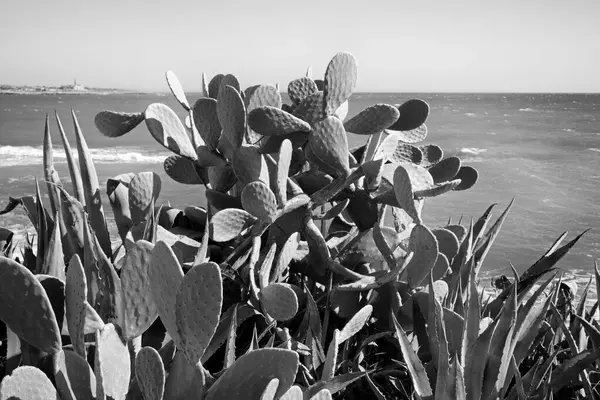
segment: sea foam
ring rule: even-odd
[[[166,154],[143,154],[139,149],[131,148],[91,148],[90,152],[95,163],[112,163],[116,162],[125,163],[149,163],[162,163],[168,155]],[[37,147],[27,146],[0,146],[0,167],[35,165],[41,163],[43,159],[43,149],[41,146]],[[56,149],[53,151],[54,163],[66,163],[66,157],[64,150]],[[74,151],[73,155],[76,159],[79,156]]]

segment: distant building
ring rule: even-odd
[[[72,88],[73,90],[82,91],[87,89],[82,85],[78,84],[75,77],[74,82]]]

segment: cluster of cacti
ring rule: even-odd
[[[585,307],[587,289],[575,310],[565,308],[567,290],[560,280],[551,289],[552,276],[531,294],[537,281],[551,270],[582,235],[560,248],[562,238],[536,263],[495,298],[485,300],[476,287],[479,270],[510,208],[487,230],[492,208],[468,227],[451,223],[434,229],[424,225],[421,216],[425,198],[470,188],[478,179],[477,171],[433,145],[416,145],[427,136],[428,104],[412,99],[397,107],[376,103],[347,120],[348,102],[357,81],[357,63],[350,53],[338,53],[329,63],[323,80],[312,80],[309,74],[288,84],[289,104],[284,104],[277,87],[261,84],[242,90],[234,75],[203,76],[203,95],[192,107],[173,72],[166,73],[170,89],[189,115],[183,123],[170,107],[153,103],[140,113],[99,112],[94,124],[104,136],[119,137],[144,122],[154,139],[174,153],[163,163],[167,175],[179,183],[205,185],[207,208],[192,206],[180,210],[158,204],[162,181],[156,173],[123,174],[108,180],[106,188],[122,245],[112,248],[97,177],[82,131],[73,112],[79,165],[75,164],[64,129],[57,118],[73,183],[73,194],[66,192],[53,165],[48,117],[44,142],[44,172],[50,208],[44,207],[38,187],[36,196],[12,199],[2,214],[22,205],[37,231],[37,252],[28,241],[19,260],[10,234],[0,234],[0,319],[7,325],[7,355],[0,399],[249,399],[404,398],[468,399],[533,398],[582,394],[594,399],[599,378],[600,326]],[[349,151],[347,132],[369,137],[365,145]],[[387,210],[393,216],[393,226],[385,226]]]

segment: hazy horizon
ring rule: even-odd
[[[0,84],[58,86],[76,82],[88,87],[115,88],[144,92],[168,92],[164,72],[174,70],[187,92],[200,92],[202,71],[210,78],[218,73],[234,73],[244,87],[260,83],[279,84],[283,92],[290,80],[304,75],[307,67],[312,65],[314,78],[322,77],[328,62],[338,51],[350,51],[358,60],[359,76],[356,93],[600,93],[600,75],[597,71],[600,60],[600,25],[595,21],[600,14],[600,2],[591,0],[568,2],[533,0],[526,3],[510,0],[493,4],[468,0],[415,2],[373,0],[366,3],[353,0],[324,2],[308,0],[294,6],[262,0],[232,4],[224,2],[208,4],[186,0],[170,6],[155,6],[139,0],[124,2],[83,3],[72,0],[59,0],[51,3],[42,2],[34,6],[18,1],[1,7],[3,23],[0,27],[0,51],[4,58],[0,66]]]

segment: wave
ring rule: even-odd
[[[588,148],[589,151],[600,152],[600,149],[598,148]]]
[[[458,152],[459,155],[478,155],[487,152],[487,149],[484,149],[472,147],[464,147],[466,148],[461,148]]]
[[[526,108],[522,108],[517,111],[524,112],[539,112],[541,111],[533,108],[529,108],[530,107]]]
[[[476,115],[477,114],[470,112],[464,113],[465,116],[471,117],[475,117]]]
[[[139,148],[91,148],[90,152],[95,163],[113,163],[117,162],[124,163],[162,163],[168,156],[168,154],[159,154],[155,153],[147,154],[140,152]],[[16,166],[39,165],[43,160],[43,150],[42,146],[37,147],[27,146],[0,146],[0,166]],[[63,149],[55,149],[53,153],[54,163],[66,163],[66,155]],[[74,151],[73,155],[76,159],[79,156]]]

